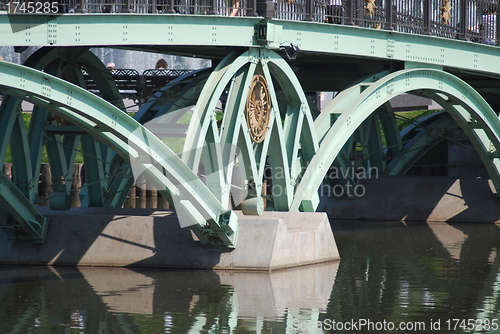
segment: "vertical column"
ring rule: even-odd
[[[122,7],[121,13],[131,13],[130,9],[131,7],[131,1],[129,0],[124,0]]]
[[[248,0],[247,14],[245,15],[254,17],[256,16],[260,16],[259,15],[257,12],[257,0]]]
[[[495,45],[500,45],[500,8],[497,8],[497,11],[495,15],[496,22],[495,23],[495,36],[496,42],[495,40]],[[500,5],[500,4],[497,4],[497,6]]]
[[[39,197],[43,198],[44,200],[48,198],[50,195],[52,185],[51,172],[49,164],[45,163],[42,163],[40,167],[40,179],[38,185],[38,193]]]
[[[430,0],[424,0],[423,13],[424,25],[424,29],[423,33],[426,34],[430,34],[431,27],[430,26]]]
[[[79,2],[78,0],[78,4],[77,7],[75,11],[77,13],[84,13],[84,8],[85,0],[80,0]]]
[[[259,16],[262,16],[266,18],[273,18],[275,17],[276,7],[276,3],[272,0],[257,0],[257,12]]]
[[[393,0],[386,0],[386,24],[385,29],[388,30],[393,30],[394,18],[394,9]]]
[[[167,5],[165,9],[164,8],[163,13],[172,14],[176,13],[175,12],[174,7],[174,1],[176,0],[167,0]]]
[[[209,0],[208,3],[209,3],[207,12],[205,13],[208,15],[216,15],[219,13],[216,11],[215,4],[215,0]]]
[[[353,0],[349,0],[345,2],[346,9],[345,12],[345,17],[346,15],[345,21],[346,25],[354,25],[354,7]]]

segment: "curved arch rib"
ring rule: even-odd
[[[296,195],[290,211],[298,211],[302,209],[315,209],[316,205],[312,200],[316,193],[327,170],[344,145],[354,132],[372,112],[395,96],[407,92],[417,90],[434,92],[451,106],[458,106],[450,110],[453,117],[458,120],[463,120],[459,124],[471,130],[467,133],[476,137],[473,143],[488,171],[498,193],[500,193],[500,176],[499,172],[500,160],[496,154],[500,148],[500,122],[497,116],[484,99],[471,87],[466,83],[452,74],[436,69],[415,68],[394,72],[371,84],[355,98],[351,99],[338,119],[326,134],[317,153],[306,171],[301,183],[297,189]],[[472,129],[481,129],[478,132]]]

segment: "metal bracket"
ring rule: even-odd
[[[194,232],[205,246],[215,248],[234,248],[236,244],[238,232],[237,223],[237,217],[234,211],[229,210],[222,213],[217,217],[217,221],[210,219],[204,227],[194,226],[192,228]]]
[[[0,173],[0,207],[4,213],[0,217],[0,226],[7,235],[9,240],[17,242],[43,242],[45,236],[47,225],[46,219],[40,214],[36,208],[12,182],[2,173]]]

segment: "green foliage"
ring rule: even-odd
[[[162,139],[163,143],[169,147],[175,154],[179,155],[182,153],[185,141],[185,138],[175,138],[170,137]]]
[[[224,114],[223,112],[217,112],[215,113],[216,115],[216,121],[218,122],[222,121]]]

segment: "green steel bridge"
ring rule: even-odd
[[[232,182],[236,174],[243,170],[244,195],[240,205],[244,213],[259,214],[265,210],[292,211],[315,211],[319,202],[319,190],[333,167],[343,171],[334,182],[345,185],[356,185],[358,175],[351,173],[353,157],[362,156],[360,167],[391,175],[403,175],[424,153],[458,129],[464,132],[479,154],[496,189],[500,194],[500,122],[496,113],[500,110],[500,55],[497,14],[490,9],[499,1],[471,0],[359,0],[336,2],[317,0],[230,0],[160,0],[155,2],[141,0],[42,2],[7,2],[0,2],[0,45],[13,47],[19,52],[32,45],[41,47],[21,65],[0,61],[0,161],[4,161],[9,150],[13,161],[13,180],[0,173],[0,225],[11,241],[43,242],[47,223],[36,208],[38,179],[43,151],[47,152],[53,179],[50,207],[67,211],[71,206],[71,173],[77,151],[83,152],[87,182],[80,191],[83,207],[122,207],[138,171],[151,179],[160,193],[174,203],[177,212],[205,245],[232,247],[238,228]],[[157,91],[132,118],[128,115],[113,76],[89,48],[108,47],[211,59],[213,67],[184,74]],[[447,112],[434,113],[400,132],[389,100],[403,92],[426,97],[439,103]],[[339,91],[330,104],[321,111],[305,96],[308,92]],[[20,105],[23,100],[33,103],[30,126],[25,128]],[[90,92],[83,74],[90,76],[99,94]],[[164,138],[173,136],[181,145],[181,154]],[[171,129],[161,133],[162,126]]]

